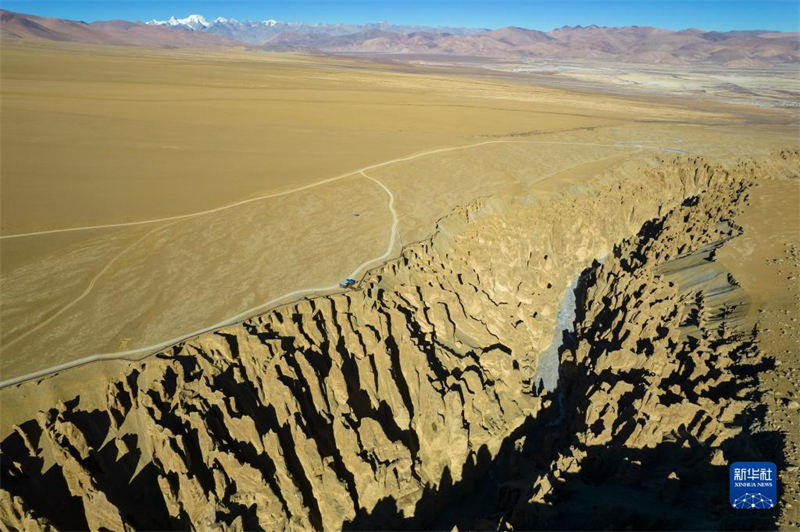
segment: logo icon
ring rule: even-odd
[[[730,487],[729,496],[731,507],[738,509],[747,509],[752,510],[773,508],[777,502],[777,468],[773,462],[735,462],[729,467]]]

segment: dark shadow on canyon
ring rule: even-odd
[[[629,448],[624,443],[636,428],[633,401],[643,393],[644,371],[635,369],[623,374],[593,373],[586,368],[563,360],[562,354],[577,347],[578,333],[564,331],[559,354],[561,362],[559,390],[550,396],[549,406],[535,417],[530,417],[503,442],[494,460],[485,446],[471,454],[454,483],[452,472],[446,468],[436,488],[426,487],[411,516],[404,516],[393,497],[383,499],[370,511],[361,511],[343,527],[348,530],[497,529],[550,530],[597,529],[774,529],[778,509],[753,511],[731,509],[728,499],[728,464],[737,461],[773,461],[780,471],[785,465],[784,435],[778,432],[756,432],[749,429],[766,414],[758,391],[748,392],[752,407],[740,413],[733,423],[743,430],[721,446],[725,461],[712,464],[712,441],[700,441],[683,425],[653,448]],[[615,420],[612,440],[601,446],[583,446],[577,436],[590,431],[599,434],[603,426],[587,426],[585,418],[589,389],[601,380],[613,383],[621,378],[634,385],[633,391],[620,399],[620,416]],[[576,286],[576,326],[584,321],[588,288],[595,283],[598,263],[583,271]],[[552,463],[569,454],[572,447],[586,453],[579,467],[555,477],[550,471]],[[732,370],[738,379],[755,383],[760,372],[773,367],[773,360],[764,357],[757,365],[735,365]],[[601,313],[581,333],[594,339],[610,329],[614,312]],[[601,346],[593,342],[590,358],[608,349],[619,349],[621,341],[618,332],[605,336]],[[531,500],[536,494],[535,479],[545,476],[554,489],[548,495]],[[743,351],[753,346],[752,340],[740,336],[719,340],[719,344],[736,341]],[[734,393],[728,389],[713,389],[704,395],[713,400]],[[650,239],[660,228],[646,225],[639,235]],[[683,357],[691,370],[691,350],[674,354]],[[643,353],[651,352],[653,346],[639,345]]]
[[[607,445],[582,448],[587,454],[579,471],[553,479],[554,491],[545,502],[529,502],[536,477],[547,473],[552,462],[571,445],[578,445],[566,427],[548,427],[546,420],[552,420],[555,413],[551,411],[549,416],[539,416],[538,421],[530,418],[504,441],[497,456],[492,460],[486,447],[481,447],[463,466],[459,481],[453,483],[451,471],[445,469],[437,489],[426,488],[411,517],[402,516],[393,497],[383,499],[369,512],[362,511],[343,528],[353,530],[460,529],[503,529],[506,523],[516,529],[773,529],[778,510],[744,511],[731,508],[728,501],[728,465],[711,465],[709,446],[686,433],[674,434],[674,439],[652,448],[636,449],[624,447],[619,441],[628,435],[624,432]],[[726,461],[772,460],[781,470],[784,466],[783,435],[776,432],[750,433],[746,430],[723,447]],[[742,420],[745,424],[761,414],[757,408]]]
[[[426,487],[411,516],[403,516],[397,500],[389,496],[344,524],[344,529],[361,530],[474,528],[478,529],[738,529],[773,529],[777,511],[744,511],[731,509],[728,502],[728,464],[734,461],[769,460],[784,468],[784,436],[776,432],[751,431],[765,415],[758,392],[748,392],[747,398],[753,406],[739,413],[733,423],[743,430],[720,447],[725,458],[713,460],[713,441],[700,441],[693,435],[701,432],[682,425],[653,447],[633,448],[625,445],[638,424],[634,403],[647,391],[644,369],[596,372],[591,369],[597,356],[620,349],[626,337],[617,317],[624,307],[613,308],[606,300],[588,322],[586,309],[589,288],[596,283],[597,262],[582,273],[576,287],[576,331],[561,334],[559,387],[536,417],[530,416],[503,441],[494,457],[485,445],[472,453],[457,475],[445,468],[435,488]],[[50,411],[50,418],[74,424],[91,450],[83,456],[76,448],[68,451],[91,474],[94,485],[117,507],[127,523],[138,529],[187,529],[190,523],[186,515],[170,516],[164,494],[180,490],[178,475],[166,471],[164,484],[151,461],[138,470],[141,457],[136,434],[124,434],[118,442],[103,445],[112,423],[122,423],[121,413],[77,410],[77,398],[62,412]],[[0,444],[0,466],[3,489],[22,498],[35,516],[45,516],[59,529],[88,529],[81,497],[71,495],[60,465],[46,464],[35,452],[46,435],[36,422],[28,421]],[[214,389],[237,399],[237,415],[253,419],[258,434],[274,433],[315,528],[324,526],[312,484],[298,457],[290,428],[278,421],[274,406],[263,406],[253,382],[236,378],[234,364],[213,378]],[[330,422],[315,409],[310,385],[300,368],[294,367],[296,378],[278,371],[278,378],[298,401],[305,424],[299,424],[347,486],[356,505],[359,501],[351,474],[347,471]],[[402,443],[416,459],[421,445],[416,432],[398,427],[386,402],[373,406],[360,381],[358,369],[338,330],[336,336],[354,424],[368,417],[380,423],[390,440]],[[155,390],[143,390],[159,424],[182,438],[186,464],[206,494],[216,488],[215,473],[225,474],[219,463],[205,464],[197,430],[181,420]],[[218,406],[202,411],[209,434],[224,451],[257,470],[280,499],[272,458],[233,437]],[[612,386],[623,379],[632,387],[620,398],[610,437],[603,445],[584,445],[578,435],[605,432],[602,419],[587,427],[586,415],[591,389],[601,381]],[[682,370],[660,381],[664,389],[681,388],[661,396],[663,406],[698,397],[692,381],[694,346],[691,338],[684,343],[670,343],[669,355],[680,361]],[[251,529],[259,528],[255,507],[230,502],[225,512],[217,511],[216,521]],[[772,360],[762,357],[755,364],[735,364],[730,370],[736,382],[752,386],[761,371],[774,368]],[[744,358],[753,347],[752,339],[722,334],[709,345],[712,350],[730,344],[732,357]],[[399,368],[400,353],[390,336],[387,347],[391,352],[392,376],[411,415],[411,399]],[[127,378],[129,392],[118,387],[116,397],[124,412],[131,408],[138,373],[135,369]],[[330,361],[314,350],[303,354],[321,380],[330,371]],[[188,379],[200,378],[199,366],[195,358],[171,353]],[[704,398],[714,401],[739,393],[726,384],[702,391]],[[177,373],[168,367],[162,381],[165,396],[175,394]],[[620,267],[628,272],[647,258],[641,245]],[[589,341],[587,360],[579,364],[564,354],[573,353],[581,340]],[[575,453],[581,454],[580,467],[560,467],[554,476],[551,465]],[[643,242],[658,237],[663,224],[646,223],[639,235]],[[280,341],[286,351],[295,349],[291,338],[259,332],[260,341]],[[435,354],[434,346],[416,328],[410,332],[429,357]],[[654,353],[654,342],[643,337],[636,342],[635,350],[647,357]],[[240,352],[235,336],[219,333],[228,343],[234,358]],[[226,492],[216,494],[227,502],[237,489],[226,477]],[[445,370],[431,362],[437,376]]]

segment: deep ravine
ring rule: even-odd
[[[745,429],[747,416],[756,415],[758,373],[771,362],[758,352],[755,334],[726,319],[743,303],[731,278],[729,296],[709,302],[708,285],[662,271],[674,259],[735,235],[735,213],[764,167],[751,160],[722,166],[699,158],[677,157],[629,176],[603,176],[578,188],[544,198],[491,198],[466,205],[439,222],[431,238],[405,247],[399,258],[372,272],[358,290],[297,302],[236,325],[191,339],[130,367],[128,373],[108,382],[104,401],[91,403],[71,396],[15,427],[2,441],[0,517],[7,526],[108,529],[222,528],[389,528],[406,525],[541,528],[572,526],[593,514],[598,527],[634,522],[642,526],[728,525],[715,490],[726,455],[734,450],[758,456],[781,452],[775,442],[756,441]],[[540,380],[541,357],[552,343],[557,349],[558,388]],[[572,332],[556,322],[565,292],[576,296]],[[796,155],[782,168],[767,171],[798,174]],[[675,518],[674,506],[688,499],[687,511]],[[47,379],[19,386],[48,386]]]

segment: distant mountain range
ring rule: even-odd
[[[800,34],[768,31],[741,31],[719,32],[694,29],[675,31],[650,27],[564,27],[547,32],[511,27],[496,30],[393,25],[384,22],[365,25],[292,23],[270,20],[242,22],[220,17],[210,21],[199,15],[146,22],[106,21],[89,23],[39,17],[0,10],[0,34],[7,37],[124,45],[164,47],[241,47],[286,50],[311,50],[349,54],[434,54],[509,59],[596,60],[660,64],[701,63],[734,66],[762,66],[800,62]]]
[[[90,23],[53,18],[46,18],[0,10],[0,36],[31,40],[43,40],[131,46],[172,47],[195,47],[200,48],[241,46],[240,42],[225,37],[221,35],[145,24],[121,20],[103,21]]]
[[[336,23],[303,23],[281,22],[271,19],[260,21],[240,21],[230,18],[219,17],[210,21],[199,15],[190,15],[184,18],[172,17],[166,20],[152,20],[145,23],[149,25],[174,27],[188,30],[219,34],[246,43],[259,45],[268,44],[274,38],[283,33],[299,36],[317,36],[338,37],[366,32],[378,31],[396,34],[408,34],[420,32],[435,34],[469,35],[487,31],[486,29],[395,25],[384,22],[365,24],[361,25]]]

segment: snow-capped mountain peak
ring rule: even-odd
[[[221,16],[211,19],[206,19],[201,15],[194,14],[181,18],[173,16],[166,20],[151,19],[147,24],[218,34],[242,42],[263,45],[278,35],[288,30],[302,41],[316,34],[323,34],[329,37],[341,37],[369,30],[378,30],[406,34],[419,31],[429,31],[437,34],[446,32],[461,35],[466,35],[483,31],[478,29],[458,28],[435,28],[419,26],[397,26],[384,22],[360,25],[356,24],[327,23],[284,22],[273,19],[266,19],[243,21]]]
[[[152,20],[147,22],[147,24],[154,25],[162,25],[174,27],[183,27],[194,30],[201,30],[207,28],[212,25],[202,15],[192,14],[184,18],[176,18],[175,16],[171,16],[168,20]]]

